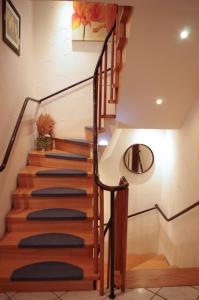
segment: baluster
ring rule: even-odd
[[[114,90],[114,75],[115,59],[115,42],[114,44],[115,38],[115,34],[113,31],[112,37],[112,41],[111,56],[111,75],[110,82],[111,80],[110,85],[110,102],[113,102],[114,100],[114,92],[113,94]]]
[[[98,127],[100,131],[102,127],[101,128],[101,124],[102,118],[101,119],[102,113],[102,62],[100,65],[99,80],[99,127]]]
[[[106,45],[104,56],[104,108],[103,106],[104,110],[104,116],[106,116],[107,100],[107,62],[108,54],[107,47]]]
[[[95,273],[98,273],[98,189],[97,185],[95,181],[93,181],[93,185],[94,197],[93,205],[94,221],[94,269]]]
[[[104,293],[104,192],[101,187],[100,190],[100,295],[102,296]]]

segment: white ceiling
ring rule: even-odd
[[[130,35],[127,48],[126,60],[122,76],[117,118],[121,126],[141,128],[179,128],[183,123],[194,102],[198,99],[199,93],[199,0],[134,0],[130,1],[135,8],[132,19]],[[184,26],[190,26],[192,30],[190,37],[186,40],[180,40],[178,35],[180,31]],[[157,97],[162,97],[165,101],[163,105],[157,106],[154,102]]]

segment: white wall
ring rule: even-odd
[[[34,62],[36,82],[36,95],[40,98],[93,75],[94,70],[102,44],[98,42],[72,42],[71,20],[72,12],[72,2],[68,1],[34,1]],[[60,137],[84,137],[84,126],[92,126],[92,81],[88,82],[56,98],[49,102],[43,107],[43,111],[49,112],[56,119],[56,129],[55,134]]]
[[[33,79],[32,76],[32,2],[28,0],[15,0],[13,3],[21,15],[21,55],[17,56],[0,38],[0,103],[1,107],[0,114],[1,121],[0,140],[0,160],[2,163],[2,160],[13,130],[24,99],[28,96],[32,96]],[[16,177],[19,169],[26,164],[27,154],[32,145],[33,138],[32,129],[32,121],[35,111],[35,105],[29,105],[28,109],[24,117],[17,139],[17,141],[12,152],[7,169],[0,174],[0,237],[3,233],[5,228],[5,217],[10,209],[11,203],[11,192],[16,188]],[[0,24],[2,21],[2,5],[0,5]],[[0,26],[0,36],[2,36],[2,26]]]
[[[166,214],[169,217],[198,201],[199,195],[199,138],[198,134],[199,122],[199,102],[198,100],[184,123],[183,127],[179,130],[130,129],[116,129],[110,143],[103,156],[100,165],[101,177],[104,182],[114,185],[118,183],[121,176],[125,176],[130,183],[129,204],[129,214],[152,207],[155,203],[159,204]],[[130,220],[129,224],[128,241],[128,253],[147,253],[152,252],[165,254],[170,263],[179,266],[199,266],[199,260],[198,256],[199,244],[197,237],[199,224],[198,211],[197,207],[193,211],[172,222],[167,224],[156,212],[150,212],[144,215],[136,217]],[[151,170],[144,174],[140,175],[133,174],[126,169],[123,162],[123,155],[125,151],[130,145],[137,143],[143,143],[147,145],[152,149],[155,159],[155,163]],[[107,204],[106,210],[107,218],[109,214],[109,208]],[[107,196],[105,201],[109,202]]]

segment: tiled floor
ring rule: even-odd
[[[121,300],[160,300],[164,299],[169,300],[199,300],[199,286],[188,287],[187,285],[183,287],[172,287],[154,288],[150,288],[130,289],[126,291],[127,292],[122,294],[118,291],[116,299]],[[98,291],[90,291],[88,292],[57,292],[35,293],[14,293],[0,294],[0,300],[79,300],[77,299],[84,300],[109,300],[108,294],[108,290],[106,296],[100,297]]]

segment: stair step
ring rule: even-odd
[[[83,211],[79,211],[66,209],[57,209],[37,210],[31,210],[27,209],[23,210],[19,209],[12,210],[7,217],[7,231],[24,231],[24,228],[29,231],[36,231],[40,232],[44,230],[46,231],[61,230],[64,228],[69,231],[71,227],[72,228],[77,231],[81,228],[83,230],[92,230],[92,222],[93,218],[91,208]]]
[[[90,141],[82,139],[63,139],[55,138],[55,145],[56,149],[68,152],[70,153],[83,155],[87,157],[89,157],[91,154],[91,150],[93,145]]]
[[[39,176],[78,176],[76,177],[83,176],[88,176],[88,173],[85,171],[78,170],[62,169],[49,169],[47,170],[42,170],[37,172],[36,175]]]
[[[81,280],[84,278],[84,274],[83,270],[79,267],[74,265],[62,262],[53,261],[49,261],[47,262],[43,262],[27,265],[17,269],[12,273],[11,278],[12,281],[42,281],[51,280],[49,281],[56,280]]]
[[[39,151],[31,151],[28,157],[28,161],[29,165],[34,166],[39,166],[53,168],[64,168],[73,169],[84,170],[90,172],[92,171],[92,159],[87,157],[87,156],[77,154],[73,154],[57,150],[53,149],[55,150],[45,152]]]
[[[89,159],[86,156],[74,154],[58,153],[48,153],[50,154],[45,154],[46,157],[49,158],[63,159],[66,160],[73,160],[86,161]]]
[[[73,196],[77,196],[81,197],[82,196],[86,196],[86,191],[81,189],[70,188],[56,187],[58,188],[53,187],[52,188],[34,189],[31,194],[34,197],[38,197],[36,196],[43,197],[47,197],[51,196],[58,197]]]
[[[92,231],[84,231],[78,230],[78,232],[72,229],[67,231],[64,227],[62,230],[57,231],[54,229],[50,231],[49,230],[37,232],[28,231],[28,232],[20,231],[22,232],[7,232],[3,238],[0,242],[0,249],[1,257],[13,259],[11,258],[20,259],[24,258],[29,256],[37,258],[39,254],[40,258],[52,260],[58,257],[69,256],[92,256],[94,243],[94,240]],[[69,238],[74,235],[77,238]],[[83,245],[79,243],[83,240]],[[20,245],[25,246],[27,247],[20,247]]]
[[[199,268],[163,268],[159,269],[143,269],[133,270],[127,271],[126,278],[126,287],[129,288],[142,288],[147,286],[148,287],[155,287],[170,286],[168,287],[175,286],[191,286],[198,285],[199,283]]]
[[[41,259],[38,252],[38,257],[33,258],[25,256],[20,259],[12,257],[13,258],[8,258],[0,257],[0,282],[1,292],[5,291],[45,291],[66,290],[66,288],[70,290],[85,289],[92,289],[91,281],[99,279],[99,274],[94,274],[94,264],[92,256],[84,257],[75,257],[69,256],[61,257],[53,259]],[[83,276],[79,277],[75,274],[80,274],[72,271],[76,268],[73,268],[67,273],[68,268],[67,265],[72,265],[83,271]]]
[[[49,209],[34,211],[30,213],[28,213],[27,218],[29,220],[83,220],[87,218],[87,216],[86,212],[81,211],[77,210],[66,209],[62,208],[51,208]]]
[[[85,139],[62,139],[62,141],[68,142],[79,145],[83,145],[87,146],[93,144],[91,143],[87,140]]]
[[[47,233],[43,234],[36,234],[22,239],[19,243],[19,247],[22,248],[41,248],[46,247],[55,248],[59,247],[80,248],[84,247],[84,240],[80,237],[74,235],[63,233]]]
[[[13,199],[14,207],[19,209],[20,208],[41,209],[56,208],[81,209],[79,210],[90,208],[92,207],[93,189],[89,188],[80,189],[52,188],[44,189],[22,188],[17,188],[13,194]]]
[[[27,166],[20,171],[18,175],[18,187],[25,187],[46,188],[54,186],[76,188],[82,188],[93,185],[93,173],[82,170],[65,169],[61,168],[57,169],[58,168],[45,168],[33,166]]]
[[[145,254],[143,255],[128,255],[127,260],[127,270],[142,269],[147,269],[166,268],[170,268],[169,264],[164,255],[149,254]]]

